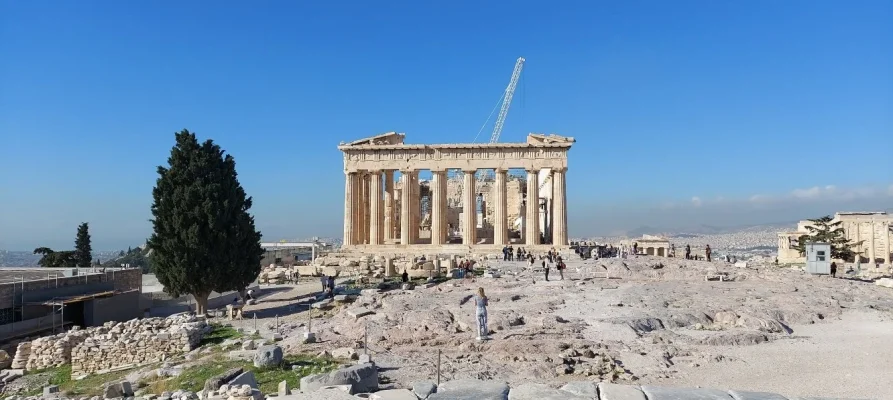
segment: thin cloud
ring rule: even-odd
[[[699,197],[695,196],[696,197],[692,197],[691,200],[692,205],[696,207],[700,207],[702,205],[702,201]]]

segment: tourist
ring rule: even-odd
[[[710,244],[706,245],[705,254],[706,252],[706,257],[707,261],[711,261],[711,249],[709,245]]]
[[[564,280],[563,271],[565,269],[565,265],[563,261],[559,257],[557,260],[556,268],[558,271],[560,275],[560,280]]]
[[[329,295],[330,298],[334,298],[335,280],[334,276],[329,276],[327,282],[327,287]]]
[[[401,276],[402,280],[402,283],[408,283],[409,279],[409,277],[407,272],[404,268],[404,270]]]
[[[323,275],[320,279],[321,284],[322,288],[322,291],[325,292],[328,285],[328,277],[327,275]]]
[[[508,257],[508,261],[514,261],[514,249],[512,246],[508,246],[508,250],[507,253]]]
[[[638,243],[636,242],[634,242],[632,248],[633,249],[632,252],[633,255],[637,255],[638,253]]]
[[[690,245],[686,244],[685,249],[685,258],[686,260],[690,260],[691,258],[691,250]]]
[[[545,276],[545,280],[548,281],[549,279],[549,267],[547,263],[545,257],[542,261],[542,266],[544,270]]]
[[[836,277],[837,267],[836,263],[834,262],[832,262],[830,266],[830,274],[832,278],[834,278]]]
[[[477,294],[474,298],[474,303],[476,306],[476,316],[478,324],[478,335],[477,340],[485,340],[489,339],[489,331],[487,325],[487,312],[486,308],[488,305],[488,300],[483,288],[479,287],[477,291]]]

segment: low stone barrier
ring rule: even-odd
[[[187,352],[197,347],[205,333],[210,329],[207,323],[190,315],[177,315],[166,318],[136,319],[124,322],[109,322],[101,326],[84,329],[75,328],[67,332],[20,343],[13,361],[13,368],[23,368],[30,371],[60,366],[71,362],[73,376],[79,376],[119,367],[163,361],[167,356],[178,353]]]

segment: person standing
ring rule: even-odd
[[[489,339],[489,331],[487,325],[487,313],[488,299],[484,292],[484,288],[479,287],[476,296],[474,297],[474,301],[476,308],[476,318],[478,326],[478,335],[477,340],[485,340]]]
[[[691,250],[690,245],[686,244],[685,249],[685,258],[686,260],[690,260],[691,258]]]
[[[549,279],[549,266],[545,258],[543,258],[542,263],[543,264],[541,264],[544,270],[545,276],[545,280],[548,281]]]
[[[328,276],[324,275],[320,278],[321,285],[322,287],[322,291],[325,292],[328,285]]]
[[[711,261],[711,249],[709,245],[709,243],[706,247],[705,251],[707,260],[708,262]]]
[[[837,267],[836,263],[834,262],[832,262],[830,266],[830,274],[832,278],[834,278],[836,277]]]

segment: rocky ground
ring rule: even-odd
[[[361,294],[355,303],[316,313],[312,329],[322,341],[315,344],[300,344],[307,319],[306,306],[313,300],[306,296],[317,290],[315,282],[289,287],[277,287],[248,313],[257,312],[262,330],[273,329],[274,314],[278,316],[287,352],[322,352],[345,347],[360,348],[365,336],[369,350],[391,383],[405,387],[414,381],[434,379],[439,351],[442,380],[469,378],[502,380],[514,385],[529,381],[554,384],[579,379],[676,386],[704,385],[749,390],[769,390],[793,396],[814,395],[858,397],[865,380],[893,367],[893,343],[881,338],[893,328],[893,290],[866,282],[813,276],[794,270],[754,264],[742,269],[729,264],[641,256],[629,259],[571,260],[563,281],[544,281],[542,272],[525,269],[523,263],[491,262],[486,266],[503,272],[499,278],[478,278],[474,281],[448,281],[431,287]],[[475,341],[474,306],[465,300],[478,287],[484,287],[490,299],[489,318],[493,341]],[[839,360],[848,349],[864,353],[855,359]],[[829,384],[807,384],[795,378],[806,371],[813,381]],[[724,275],[724,281],[704,281],[707,273]],[[893,390],[893,382],[880,377],[876,383]],[[356,318],[356,310],[367,310],[374,313]],[[873,390],[864,397],[876,397]]]

